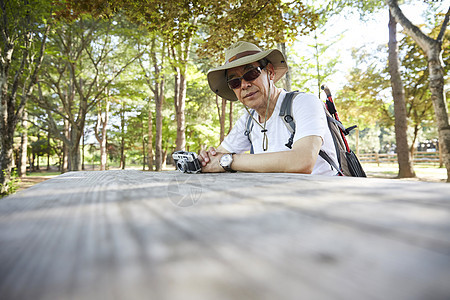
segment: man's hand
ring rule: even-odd
[[[220,158],[222,157],[224,153],[220,153],[213,147],[209,147],[209,151],[203,150],[199,153],[198,158],[200,162],[202,165],[202,171],[203,173],[214,172],[214,173],[221,172],[225,172],[225,171],[219,162]]]

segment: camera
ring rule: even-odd
[[[196,153],[192,152],[181,151],[177,151],[172,154],[173,159],[178,170],[184,173],[189,173],[193,174],[201,172],[201,164]]]

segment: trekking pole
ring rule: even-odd
[[[330,113],[336,120],[340,122],[340,120],[334,103],[332,98],[331,93],[329,89],[326,85],[322,85],[321,88],[326,94],[327,98],[326,103],[327,109]],[[345,145],[346,151],[350,153],[351,151],[349,147],[348,143],[345,137],[345,133],[340,127],[340,132]]]

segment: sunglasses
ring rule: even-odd
[[[262,70],[261,67],[256,67],[246,72],[243,76],[235,78],[233,78],[227,81],[227,83],[230,89],[234,89],[233,90],[238,88],[242,86],[241,85],[242,79],[243,79],[248,82],[250,82],[256,80],[260,75]]]

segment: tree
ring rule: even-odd
[[[401,61],[403,66],[402,73],[403,80],[405,87],[405,93],[407,108],[407,114],[410,120],[413,131],[413,138],[411,142],[410,152],[412,158],[414,153],[415,148],[414,146],[418,138],[421,129],[425,127],[434,127],[434,114],[433,105],[429,88],[429,75],[427,65],[427,60],[421,48],[407,35],[401,40],[399,47],[401,55]],[[444,71],[447,75],[450,70],[450,54],[448,51],[443,53],[443,59],[445,67]],[[446,49],[450,47],[450,38],[444,40],[443,48]],[[437,26],[433,31],[439,30],[441,26]]]
[[[13,140],[16,127],[22,116],[25,105],[33,91],[43,59],[47,37],[51,26],[51,15],[50,2],[39,0],[10,1],[0,0],[0,31],[1,35],[0,44],[0,141],[0,194],[7,194],[11,174],[13,150]]]
[[[27,166],[27,159],[28,137],[28,114],[26,110],[25,109],[22,116],[21,133],[21,142],[19,154],[18,175],[23,178],[26,174]]]
[[[345,112],[346,124],[358,124],[362,135],[367,130],[377,126],[388,129],[394,125],[393,104],[385,95],[389,93],[390,85],[389,80],[390,76],[386,58],[384,54],[388,48],[381,44],[376,52],[369,52],[363,48],[354,50],[353,57],[355,64],[347,80],[348,82],[338,94],[336,99],[343,99],[339,103],[339,108]],[[399,42],[400,75],[405,89],[406,115],[411,129],[408,133],[411,157],[413,157],[415,143],[419,137],[426,133],[427,128],[433,128],[434,113],[431,100],[431,94],[428,87],[429,79],[426,58],[420,48],[407,34]],[[450,68],[450,53],[444,52],[443,57],[446,73]],[[446,40],[444,46],[448,48],[450,40]],[[367,142],[367,134],[363,138]],[[383,145],[381,151],[386,150]],[[395,139],[391,142],[395,144]]]
[[[153,115],[152,111],[155,110],[155,145],[154,149],[155,155],[155,167],[156,171],[161,171],[163,161],[162,157],[163,153],[162,148],[162,107],[165,97],[165,69],[166,43],[159,38],[155,33],[151,34],[141,31],[140,37],[137,41],[138,48],[143,50],[144,55],[138,59],[141,69],[141,73],[144,77],[149,89],[153,94],[153,98],[149,96],[148,109],[148,127],[149,131],[148,150],[149,161],[148,159],[149,170],[153,170]],[[154,99],[155,104],[153,108],[151,100]]]
[[[346,124],[356,124],[361,129],[379,124],[380,126],[389,127],[393,125],[393,116],[390,110],[391,103],[385,100],[385,95],[390,87],[387,65],[387,59],[385,56],[386,50],[384,46],[374,53],[369,53],[364,47],[360,49],[353,49],[354,66],[347,77],[347,83],[337,94],[336,98],[340,100],[338,105],[340,110],[345,112]]]
[[[201,34],[204,41],[197,51],[200,57],[218,58],[223,59],[223,50],[237,40],[243,39],[263,45],[272,46],[286,41],[306,32],[313,28],[317,15],[307,10],[300,0],[285,3],[281,0],[231,1],[221,0],[212,2],[208,0],[194,1],[190,0],[174,1],[159,0],[153,1],[114,1],[100,0],[94,1],[78,0],[66,2],[68,15],[75,15],[81,12],[89,12],[95,15],[108,16],[120,10],[126,14],[130,19],[146,28],[150,33],[156,33],[162,37],[167,44],[170,62],[174,72],[174,104],[176,113],[177,129],[177,149],[184,149],[186,143],[185,134],[186,127],[185,118],[186,85],[188,80],[186,76],[187,64],[190,58],[193,38]],[[199,27],[203,29],[202,33],[199,32]]]
[[[389,53],[388,57],[389,63],[389,70],[392,89],[392,93],[394,101],[395,125],[396,145],[396,149],[399,168],[398,177],[401,178],[408,178],[415,177],[415,173],[413,169],[410,153],[408,146],[407,133],[407,118],[406,105],[402,79],[401,80],[398,55],[397,36],[397,24],[391,13],[389,13],[389,44],[388,42]]]
[[[107,127],[109,119],[110,105],[110,95],[107,88],[106,91],[105,89],[107,95],[104,101],[97,101],[97,120],[94,132],[96,138],[100,145],[100,170],[106,170],[107,160]]]
[[[446,97],[444,91],[444,69],[442,65],[442,45],[444,36],[450,17],[450,6],[445,16],[441,28],[436,38],[429,37],[421,31],[420,28],[412,24],[410,20],[404,15],[398,4],[398,0],[386,0],[390,10],[396,21],[401,24],[407,34],[423,49],[428,60],[428,67],[430,80],[429,85],[431,93],[431,97],[434,107],[439,135],[439,139],[442,151],[442,154],[447,171],[447,182],[450,182],[450,131],[449,118],[447,108]]]
[[[105,92],[112,82],[118,76],[142,54],[131,51],[132,45],[120,42],[123,37],[120,31],[120,25],[113,28],[112,22],[92,19],[88,17],[82,17],[78,20],[60,24],[51,40],[51,53],[46,62],[46,69],[42,81],[47,88],[37,99],[38,104],[45,110],[49,127],[55,137],[61,139],[68,148],[70,161],[69,170],[81,170],[80,141],[82,136],[88,112],[95,108],[98,102],[105,98]],[[122,53],[132,53],[129,57]],[[59,121],[56,117],[62,118],[64,122]],[[114,62],[116,67],[109,68]],[[61,105],[56,104],[55,101],[59,101]]]
[[[288,2],[277,0],[268,1],[266,0],[258,0],[254,1],[217,1],[212,5],[207,8],[208,13],[205,18],[198,22],[205,25],[204,36],[204,41],[198,49],[198,55],[201,57],[207,57],[215,61],[223,61],[224,55],[224,49],[233,43],[242,40],[253,42],[264,47],[273,47],[281,43],[293,41],[300,36],[305,35],[314,30],[319,16],[305,5],[303,1],[296,0]]]
[[[320,42],[316,29],[312,38],[300,45],[304,45],[300,54],[296,53],[291,53],[291,69],[293,69],[292,73],[294,90],[296,89],[302,91],[316,94],[320,99],[322,94],[321,85],[325,83],[328,77],[330,77],[336,70],[336,66],[339,61],[339,55],[332,49],[333,45],[342,37],[337,37],[332,40],[329,40]],[[318,33],[320,37],[327,29],[326,27],[321,27]]]

